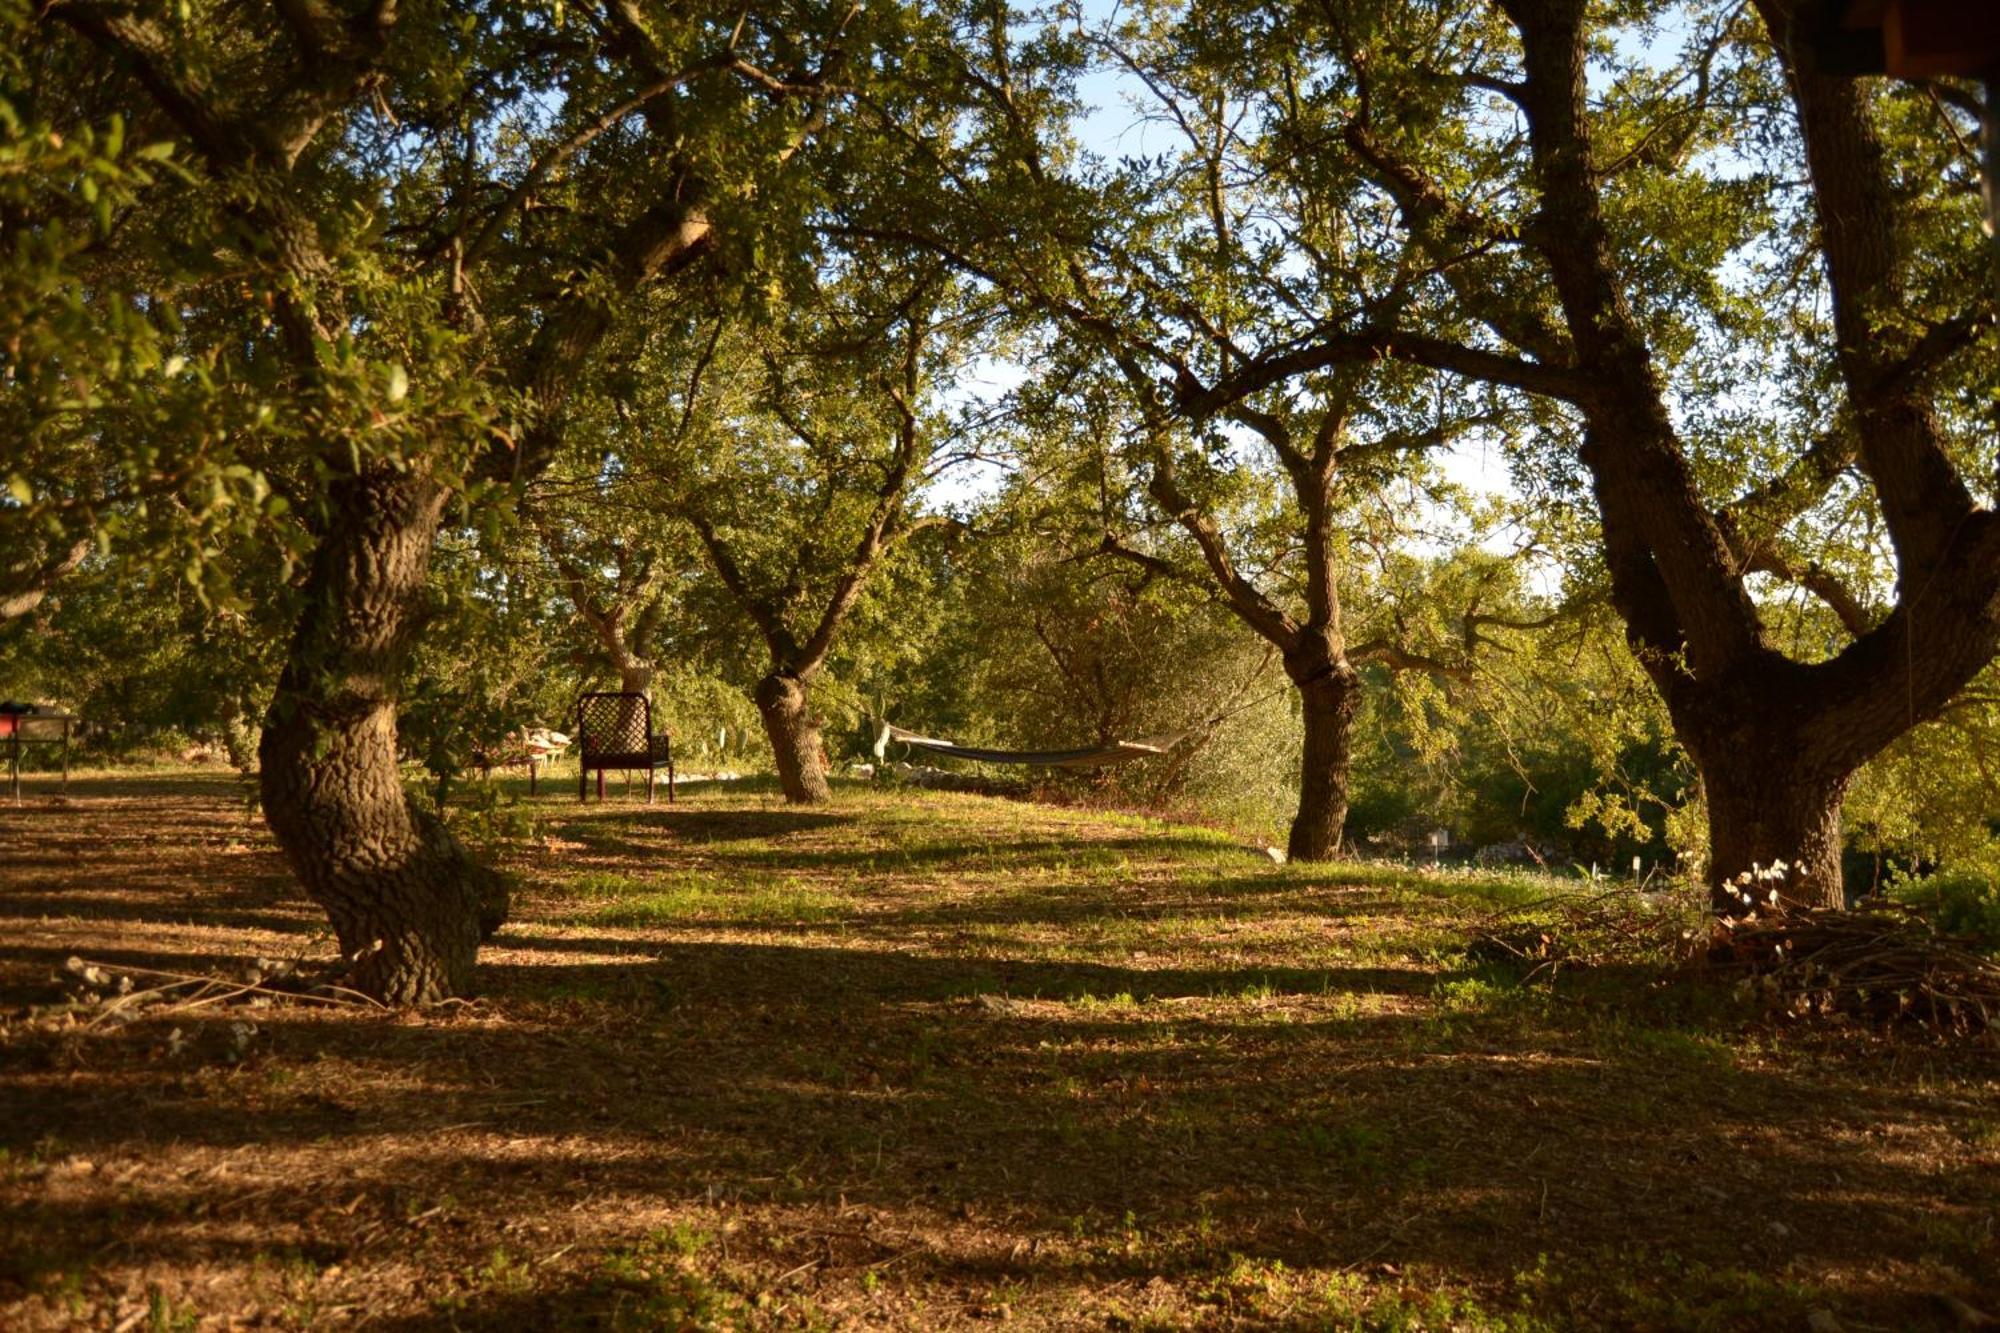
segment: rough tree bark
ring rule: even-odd
[[[614,664],[619,674],[621,691],[630,694],[648,694],[655,674],[655,667],[651,662],[634,657],[626,657],[615,660]]]
[[[1337,581],[1337,554],[1341,536],[1333,491],[1348,418],[1362,377],[1343,373],[1314,417],[1311,444],[1301,449],[1288,422],[1212,391],[1227,412],[1266,439],[1288,474],[1302,517],[1303,619],[1288,612],[1237,568],[1222,530],[1177,485],[1172,454],[1160,449],[1147,487],[1158,508],[1192,537],[1204,558],[1205,574],[1194,573],[1106,538],[1103,549],[1164,575],[1219,591],[1233,614],[1281,653],[1288,677],[1300,691],[1304,726],[1299,802],[1288,836],[1288,859],[1320,862],[1338,856],[1348,814],[1353,728],[1364,688],[1356,663],[1378,660],[1393,670],[1417,670],[1462,677],[1466,670],[1382,640],[1351,647],[1344,637]]]
[[[841,577],[812,637],[802,644],[791,631],[782,609],[787,595],[757,589],[736,561],[727,539],[700,513],[690,510],[688,520],[698,533],[720,578],[763,634],[769,654],[769,668],[750,692],[767,736],[782,790],[790,804],[821,804],[832,798],[822,762],[823,749],[819,721],[810,708],[809,685],[826,660],[836,633],[881,550],[882,528],[872,525],[852,564]]]
[[[1855,640],[1828,662],[1797,663],[1773,646],[1743,576],[1786,567],[1761,546],[1818,494],[1810,485],[1778,512],[1755,514],[1760,534],[1740,528],[1750,498],[1718,513],[1706,507],[1675,426],[1645,331],[1631,308],[1603,212],[1586,98],[1586,7],[1581,0],[1501,0],[1522,41],[1524,76],[1518,87],[1542,198],[1531,243],[1545,263],[1562,315],[1566,341],[1519,318],[1515,295],[1488,294],[1487,326],[1537,358],[1484,376],[1524,387],[1554,370],[1572,377],[1552,390],[1581,410],[1614,602],[1704,781],[1710,826],[1709,881],[1721,909],[1742,906],[1726,887],[1739,874],[1783,860],[1791,872],[1775,885],[1786,902],[1815,906],[1842,902],[1840,804],[1853,772],[1888,743],[1942,708],[2000,647],[2000,519],[1977,504],[1950,460],[1922,373],[1961,345],[1985,317],[1977,310],[1917,334],[1883,315],[1906,307],[1898,197],[1864,88],[1791,65],[1793,0],[1757,0],[1789,79],[1813,192],[1856,459],[1873,486],[1898,563],[1898,603],[1872,626],[1825,572],[1807,563],[1797,581],[1829,602]],[[1428,226],[1439,216],[1401,168],[1404,212]],[[1834,474],[1808,454],[1799,467],[1826,480]]]
[[[577,614],[596,635],[620,681],[620,691],[630,694],[648,694],[657,668],[648,653],[668,607],[654,558],[649,552],[635,555],[621,544],[614,544],[608,558],[612,566],[608,578],[599,568],[606,562],[601,554],[586,556],[574,548],[570,535],[556,519],[536,513],[534,525],[543,549],[553,564]]]
[[[729,540],[699,504],[690,503],[683,515],[700,539],[719,578],[762,636],[768,651],[768,670],[752,690],[786,799],[793,804],[817,804],[830,800],[819,720],[810,707],[809,686],[827,662],[836,637],[878,565],[891,548],[935,520],[912,519],[905,508],[911,475],[932,444],[915,411],[920,397],[923,349],[939,326],[913,313],[907,315],[899,373],[882,376],[881,384],[896,413],[897,427],[881,464],[882,474],[869,515],[844,561],[830,572],[808,568],[810,544],[794,552],[794,562],[775,586],[760,586],[740,564]],[[801,589],[812,575],[827,572],[834,574],[816,623],[802,640],[788,618]],[[780,408],[778,415],[785,426],[808,450],[822,447],[821,433],[803,418]]]
[[[1352,666],[1343,661],[1327,663],[1292,677],[1302,696],[1304,731],[1299,803],[1288,836],[1287,856],[1294,861],[1325,861],[1338,854],[1348,812],[1353,723],[1361,701],[1361,679]]]
[[[1288,676],[1301,693],[1304,733],[1299,802],[1288,836],[1288,858],[1314,862],[1338,856],[1348,811],[1353,725],[1364,689],[1357,665],[1375,660],[1395,671],[1416,670],[1463,678],[1466,670],[1382,639],[1351,648],[1345,637],[1337,569],[1346,542],[1337,490],[1345,457],[1354,443],[1348,431],[1369,386],[1369,368],[1385,351],[1373,337],[1352,340],[1357,355],[1302,360],[1296,349],[1248,359],[1224,321],[1209,331],[1222,370],[1206,383],[1189,361],[1168,353],[1173,389],[1165,403],[1145,365],[1163,353],[1142,339],[1134,341],[1123,319],[1108,305],[1079,314],[1066,305],[1061,313],[1106,347],[1159,439],[1147,488],[1159,511],[1193,538],[1205,568],[1199,573],[1126,547],[1107,534],[1103,549],[1173,578],[1215,591],[1238,619],[1282,655]],[[1173,456],[1164,436],[1170,416],[1193,423],[1224,417],[1260,437],[1284,471],[1299,512],[1303,583],[1295,615],[1237,567],[1225,532],[1176,482]],[[1446,443],[1458,430],[1449,420],[1407,431],[1373,444],[1384,451],[1415,451]],[[1291,406],[1264,396],[1266,391],[1313,372],[1322,379]],[[1079,265],[1071,273],[1079,290],[1095,291]],[[1216,190],[1225,173],[1218,158],[1208,164]],[[1478,639],[1473,622],[1467,619],[1467,649]],[[1218,211],[1213,226],[1227,230]]]
[[[81,566],[94,546],[91,540],[77,540],[53,554],[44,549],[46,544],[32,537],[21,544],[25,548],[0,568],[0,622],[24,616],[41,604],[53,586]]]
[[[1675,691],[1670,707],[1677,732],[1701,775],[1709,835],[1708,881],[1718,911],[1742,912],[1746,890],[1762,902],[1775,886],[1784,900],[1798,906],[1843,906],[1841,803],[1858,762],[1852,751],[1814,726],[1826,709],[1823,689],[1806,668],[1772,653],[1760,656],[1725,689],[1664,672],[1664,689]],[[1757,877],[1783,863],[1782,879]],[[1747,872],[1754,878],[1748,887],[1734,882]]]
[[[772,748],[780,783],[788,801],[794,804],[817,804],[829,801],[831,794],[822,760],[824,754],[819,719],[812,713],[806,682],[785,671],[774,671],[759,680],[753,696]]]
[[[1844,907],[1841,806],[1851,774],[1815,772],[1803,761],[1779,770],[1722,763],[1703,765],[1712,865],[1731,869],[1711,875],[1711,893],[1718,911],[1730,913],[1744,910],[1744,892],[1761,901],[1770,890],[1753,876],[1756,868],[1786,867],[1779,885],[1782,899],[1798,906]],[[1730,881],[1744,873],[1753,873],[1752,883],[1740,890]]]
[[[1301,694],[1304,728],[1299,801],[1288,835],[1288,860],[1323,861],[1338,856],[1348,810],[1353,726],[1363,687],[1340,631],[1341,610],[1334,578],[1334,531],[1330,489],[1338,428],[1321,430],[1321,442],[1310,459],[1296,452],[1282,423],[1265,417],[1260,425],[1292,473],[1305,522],[1306,616],[1303,622],[1282,608],[1236,567],[1221,529],[1179,489],[1170,453],[1158,452],[1148,489],[1158,507],[1193,538],[1203,557],[1206,573],[1199,574],[1106,537],[1102,549],[1165,576],[1218,591],[1237,618],[1281,653],[1287,675]]]
[[[396,763],[395,686],[417,619],[445,489],[423,472],[376,465],[332,483],[289,654],[260,740],[261,788],[267,820],[309,895],[327,911],[358,988],[390,1002],[422,1003],[459,993],[467,986],[481,930],[505,917],[504,882],[472,861],[446,830],[416,813],[404,795]],[[277,306],[278,328],[302,386],[318,384],[318,349],[347,318],[346,298],[311,213],[319,198],[278,186],[341,107],[370,86],[399,18],[394,4],[378,0],[348,25],[289,24],[289,37],[305,58],[284,63],[271,97],[245,97],[258,111],[240,115],[186,75],[185,55],[155,20],[122,7],[50,6],[51,21],[68,25],[126,67],[219,179],[253,176],[260,189],[231,192],[242,222],[258,234],[291,287]]]
[[[650,558],[629,565],[623,550],[615,553],[616,571],[608,581],[592,572],[593,561],[580,558],[554,524],[540,523],[538,529],[544,550],[553,561],[577,613],[595,633],[619,679],[620,693],[646,698],[648,705],[631,698],[621,708],[614,726],[620,734],[635,734],[641,723],[641,711],[648,708],[656,665],[646,653],[665,611],[665,598],[655,587],[655,575]],[[655,716],[650,721],[655,733],[668,730]]]
[[[327,912],[358,989],[392,1003],[422,1004],[466,993],[481,935],[505,920],[505,881],[472,859],[443,826],[410,805],[397,767],[394,684],[419,622],[432,545],[447,491],[422,476],[382,470],[335,485],[329,521],[304,588],[305,604],[260,744],[262,798],[267,819],[309,896]]]
[[[398,670],[415,630],[434,537],[449,491],[423,472],[372,465],[332,483],[294,637],[259,746],[266,817],[309,895],[327,911],[360,989],[392,1002],[419,1003],[463,993],[479,938],[505,918],[504,883],[404,799],[397,773],[394,693]],[[277,308],[279,327],[305,393],[320,387],[319,352],[355,319],[338,265],[323,251],[316,211],[327,203],[318,183],[288,191],[286,180],[341,110],[377,88],[394,31],[409,20],[392,0],[371,0],[349,19],[334,23],[315,6],[279,5],[281,40],[296,49],[271,63],[270,87],[233,89],[220,101],[189,70],[180,38],[127,6],[49,5],[45,12],[120,63],[220,180],[244,176],[257,186],[224,191],[288,283]],[[657,143],[655,196],[603,248],[609,289],[628,293],[681,271],[710,252],[711,226],[704,154],[688,149],[682,119],[657,92],[613,108],[595,126],[548,146],[525,181],[486,216],[478,234],[432,252],[449,270],[449,295],[437,313],[442,321],[476,335],[483,326],[465,280],[487,262],[538,179],[636,109]],[[487,481],[519,482],[545,465],[562,439],[564,402],[615,317],[604,286],[592,281],[545,309],[532,346],[508,377],[535,411],[475,464]],[[620,9],[607,47],[643,88],[679,88],[636,22]],[[823,102],[815,106],[776,158],[783,163],[825,123]],[[814,89],[839,61],[833,54],[805,86]]]

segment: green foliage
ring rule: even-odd
[[[877,717],[1010,747],[1192,734],[1171,757],[1054,782],[1068,798],[1178,810],[1273,837],[1296,799],[1300,717],[1277,661],[1230,609],[1213,560],[1153,485],[1164,471],[1215,529],[1221,555],[1284,616],[1334,625],[1365,671],[1349,840],[1393,852],[1438,824],[1473,845],[1518,838],[1587,865],[1703,861],[1701,793],[1658,694],[1604,607],[1607,576],[1573,413],[1379,359],[1348,366],[1303,351],[1388,317],[1487,350],[1561,314],[1528,236],[1538,202],[1505,89],[1518,43],[1498,10],[1377,0],[1344,10],[1143,3],[1098,25],[892,3],[834,17],[789,3],[730,20],[642,5],[622,46],[559,7],[484,3],[405,10],[379,69],[305,131],[295,154],[232,163],[49,9],[0,0],[0,438],[0,603],[0,694],[57,702],[99,724],[104,749],[170,734],[225,741],[246,765],[285,650],[315,532],[343,485],[374,470],[431,476],[447,497],[421,642],[403,670],[401,740],[440,793],[521,725],[567,726],[575,694],[644,672],[683,767],[761,767],[765,752],[745,688],[828,631],[813,690],[836,758],[863,756]],[[1760,27],[1735,7],[1694,0],[1595,10],[1593,128],[1624,282],[1702,491],[1719,505],[1779,473],[1819,434],[1846,429],[1800,149]],[[1878,881],[1899,866],[1987,867],[2000,826],[2000,711],[1991,673],[1861,771],[1846,798],[1851,841]],[[1985,281],[1956,103],[1891,83],[1862,89],[1907,196],[1910,301],[1883,328],[1917,335],[1947,325]],[[280,103],[298,68],[292,37],[200,0],[163,23],[178,73],[215,92],[221,113]],[[1788,565],[1838,576],[1877,618],[1895,583],[1879,515],[1851,472],[1774,527],[1746,530]],[[709,241],[671,281],[630,283],[617,246],[649,208],[691,192],[711,201]],[[1990,356],[1951,355],[1926,370],[1960,471],[1992,476]],[[1364,122],[1415,171],[1483,211],[1490,235],[1422,235],[1347,133]],[[1772,647],[1818,662],[1852,641],[1836,610],[1797,580],[1759,573],[1749,583]],[[1083,97],[1113,83],[1163,115],[1108,157]],[[1329,587],[1315,588],[1304,455],[1323,432],[1341,445],[1326,475]],[[1458,441],[1505,460],[1517,494],[1500,503],[1454,486],[1437,452]],[[544,378],[548,330],[580,310],[599,345],[558,383]],[[633,47],[687,78],[634,104]],[[770,86],[805,77],[842,49],[837,96]],[[1264,359],[1280,369],[1236,395],[1202,395]],[[285,257],[290,221],[322,252],[306,273]],[[1107,534],[1153,563],[1103,554]]]
[[[767,768],[769,760],[755,708],[733,680],[700,661],[674,661],[655,673],[651,690],[657,727],[665,728],[672,736],[678,770],[684,774],[697,770],[754,773]]]
[[[242,769],[254,768],[256,729],[276,678],[283,640],[270,626],[241,613],[220,612],[171,569],[147,577],[123,565],[95,563],[56,586],[47,600],[0,635],[0,697],[51,703],[83,719],[81,755],[114,758],[189,742],[217,745]],[[248,571],[233,577],[255,582]]]
[[[1989,667],[1938,719],[1912,729],[1863,769],[1847,795],[1845,810],[1852,847],[1879,862],[1993,867],[2000,858],[2000,673]]]
[[[1171,755],[1139,764],[1048,776],[1051,784],[1075,797],[1202,814],[1261,838],[1277,837],[1296,799],[1298,728],[1296,706],[1273,653],[1244,633],[1236,621],[1193,589],[1105,559],[1079,561],[1065,557],[1083,538],[1048,528],[1045,514],[1037,526],[992,538],[963,553],[955,574],[965,583],[966,615],[944,638],[958,676],[955,707],[926,726],[952,726],[954,738],[1009,748],[1042,749],[1133,740],[1181,738]],[[1032,498],[1018,493],[1005,501],[1018,511]]]
[[[565,716],[577,689],[573,677],[552,667],[554,634],[529,582],[490,571],[476,543],[449,535],[441,541],[431,575],[429,629],[407,667],[398,735],[406,753],[425,767],[441,793],[465,770],[504,759],[515,750],[508,737],[537,726],[566,731]]]
[[[86,549],[122,541],[182,574],[199,593],[225,610],[240,608],[216,559],[225,543],[284,515],[288,503],[241,455],[244,442],[264,429],[257,404],[219,363],[215,330],[168,295],[193,278],[202,261],[187,253],[161,210],[163,202],[187,191],[194,179],[171,140],[138,141],[125,116],[86,98],[70,102],[36,88],[51,76],[28,30],[35,21],[29,6],[0,5],[0,213],[8,238],[0,254],[0,432],[9,442],[0,477],[0,601],[41,592]],[[42,51],[60,69],[65,57]]]
[[[1897,884],[1890,890],[1894,898],[1924,912],[1944,932],[1972,937],[1985,951],[2000,955],[2000,873],[1968,868],[1941,872]]]

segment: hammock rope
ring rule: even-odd
[[[900,743],[943,757],[988,763],[1069,768],[1083,768],[1113,765],[1165,754],[1187,734],[1162,739],[1133,742],[1115,741],[1106,745],[1076,749],[1037,751],[1012,751],[959,745],[948,740],[927,736],[885,723],[875,748],[878,757],[886,756],[887,744]]]
[[[996,764],[1066,768],[1087,768],[1109,766],[1164,755],[1191,738],[1205,736],[1230,717],[1289,691],[1293,687],[1288,683],[1273,691],[1226,709],[1196,725],[1178,733],[1132,741],[1115,740],[1104,745],[1062,750],[1016,751],[967,746],[884,723],[872,749],[878,761],[886,760],[888,745],[897,742],[941,757]]]

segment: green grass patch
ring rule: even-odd
[[[822,923],[852,910],[846,898],[814,887],[794,877],[765,874],[730,874],[692,871],[662,876],[646,877],[598,873],[580,876],[568,884],[568,893],[591,904],[569,914],[567,919],[578,924],[623,927],[640,927],[700,922],[770,925]]]

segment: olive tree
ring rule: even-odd
[[[432,546],[446,516],[536,473],[561,443],[570,388],[639,293],[756,249],[759,212],[826,122],[841,41],[867,45],[853,12],[791,5],[704,21],[649,3],[406,6],[394,1],[277,0],[251,7],[55,0],[38,11],[42,38],[63,48],[77,76],[104,85],[131,124],[178,143],[188,174],[148,197],[230,282],[180,286],[150,299],[196,306],[233,328],[209,371],[251,386],[269,438],[242,466],[286,480],[305,547],[287,658],[262,732],[260,781],[267,818],[308,893],[327,911],[358,986],[382,999],[422,1003],[465,991],[480,937],[504,918],[503,884],[406,798],[396,768],[395,683],[423,613]]]
[[[1023,37],[998,16],[963,44],[957,73],[979,108],[972,168],[955,159],[935,161],[936,181],[919,208],[878,207],[876,228],[946,255],[1044,327],[1043,367],[1073,367],[1054,379],[1086,396],[1106,380],[1120,387],[1122,407],[1077,406],[1121,434],[1127,480],[1186,541],[1187,551],[1161,549],[1157,523],[1142,524],[1149,537],[1108,530],[1103,551],[1208,589],[1253,634],[1275,650],[1300,699],[1304,725],[1298,804],[1287,843],[1292,858],[1316,861],[1337,854],[1346,820],[1354,722],[1362,699],[1364,664],[1463,677],[1492,608],[1462,607],[1464,632],[1447,658],[1423,652],[1366,602],[1364,584],[1347,569],[1352,546],[1381,530],[1384,508],[1444,503],[1427,455],[1481,433],[1506,433],[1518,414],[1500,393],[1436,394],[1422,375],[1386,357],[1313,355],[1329,337],[1358,350],[1394,321],[1430,276],[1379,189],[1358,172],[1297,151],[1316,131],[1277,41],[1253,49],[1211,8],[1142,4],[1124,18],[1079,32],[1058,24]],[[1143,150],[1113,163],[1078,140],[1075,79],[1089,71],[1129,89]],[[1279,520],[1231,522],[1229,497],[1270,480],[1278,487]]]
[[[646,351],[642,410],[629,419],[622,466],[655,495],[654,504],[692,530],[728,599],[761,641],[764,661],[752,690],[787,800],[803,804],[828,800],[819,717],[812,706],[811,689],[828,665],[838,638],[885,562],[914,534],[950,521],[923,506],[925,489],[971,445],[965,410],[944,397],[986,333],[988,322],[957,281],[930,264],[907,265],[886,282],[875,276],[883,256],[846,257],[822,274],[803,275],[781,315],[755,310],[724,311],[708,322],[663,329]]]
[[[1430,278],[1386,328],[1360,324],[1299,349],[1298,359],[1331,365],[1387,357],[1523,396],[1542,422],[1540,467],[1574,476],[1594,503],[1613,605],[1701,776],[1709,823],[1709,875],[1725,907],[1738,874],[1784,862],[1782,897],[1806,905],[1841,901],[1841,800],[1858,766],[1948,703],[2000,647],[2000,514],[1994,511],[1987,258],[1978,240],[1975,160],[1951,101],[1825,73],[1812,63],[1814,9],[1786,0],[1754,5],[1652,4],[1611,11],[1576,0],[1508,0],[1497,6],[1380,3],[1343,10],[1243,8],[1236,17],[1246,48],[1281,41],[1318,129],[1297,151],[1367,176],[1391,201]],[[1774,624],[1772,590],[1790,584],[1825,602],[1838,631],[1825,641],[1788,642]],[[1661,62],[1646,39],[1684,33],[1681,59]]]

